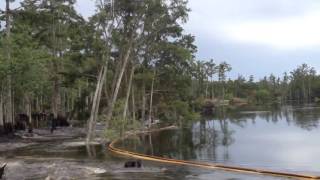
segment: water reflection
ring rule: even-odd
[[[306,130],[310,130],[317,129],[319,125],[320,115],[320,107],[310,105],[308,106],[284,106],[279,108],[273,109],[266,111],[232,111],[226,112],[226,110],[219,110],[217,116],[212,120],[226,120],[243,127],[246,126],[241,123],[249,123],[255,124],[256,120],[264,120],[270,122],[276,123],[284,120],[290,125],[290,124],[294,123],[294,125]]]
[[[320,160],[320,143],[318,140],[319,134],[320,108],[312,106],[285,106],[274,109],[270,109],[266,111],[250,111],[246,110],[238,111],[222,109],[218,111],[216,117],[209,119],[204,119],[195,123],[190,127],[176,131],[172,130],[127,140],[118,145],[137,152],[153,155],[180,159],[203,161],[228,164],[289,171],[296,171],[314,173],[320,173],[320,167],[318,163]]]
[[[87,154],[89,158],[96,158],[97,154],[96,155],[97,150],[96,149],[96,145],[94,145],[86,144],[86,148]]]

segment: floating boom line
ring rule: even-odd
[[[248,168],[218,164],[200,162],[172,159],[155,156],[147,155],[134,152],[128,151],[114,147],[116,143],[126,139],[129,137],[127,135],[126,137],[117,139],[111,142],[108,146],[108,150],[116,154],[122,155],[128,157],[136,158],[144,160],[164,163],[171,164],[179,165],[196,167],[200,168],[211,169],[222,170],[226,171],[244,173],[262,175],[276,176],[281,177],[301,179],[320,179],[320,176],[315,176],[306,174],[290,173],[277,171],[267,170],[262,169]],[[161,131],[166,130],[174,128],[172,126],[170,127],[164,128],[156,130],[146,131],[138,133],[132,134],[130,134],[130,136],[135,135],[139,135],[147,133],[151,133],[157,131]]]

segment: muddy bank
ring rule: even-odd
[[[64,127],[58,127],[52,134],[51,131],[48,129],[35,129],[32,134],[28,133],[24,131],[18,131],[15,135],[23,139],[28,139],[34,141],[44,141],[57,140],[72,139],[80,137],[85,137],[85,130],[84,128]]]
[[[52,133],[51,133],[49,129],[36,129],[35,128],[34,133],[30,134],[25,131],[18,131],[15,133],[11,135],[5,136],[0,137],[0,152],[6,152],[21,148],[22,148],[34,145],[42,142],[55,141],[63,141],[67,139],[71,139],[80,138],[85,136],[85,132],[84,128],[80,128],[62,127],[64,128],[59,128]]]

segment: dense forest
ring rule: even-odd
[[[0,132],[8,132],[14,130],[16,123],[16,117],[20,114],[26,114],[30,124],[35,124],[33,114],[52,114],[54,119],[65,117],[69,120],[78,120],[88,124],[88,141],[93,138],[95,124],[98,120],[105,124],[106,134],[110,136],[121,131],[143,126],[149,126],[157,120],[173,123],[180,125],[185,121],[196,119],[206,106],[215,107],[220,105],[273,104],[282,104],[292,102],[315,102],[320,95],[320,77],[316,73],[315,69],[304,64],[291,72],[284,73],[283,77],[277,77],[271,74],[262,79],[258,80],[251,76],[247,79],[243,76],[233,79],[227,76],[232,69],[231,65],[221,60],[197,60],[196,55],[197,49],[194,36],[185,32],[182,25],[187,22],[189,10],[186,0],[173,0],[169,1],[159,0],[118,0],[112,1],[104,0],[96,1],[96,13],[87,19],[83,17],[75,9],[75,0],[23,0],[20,7],[15,9],[10,7],[12,0],[6,0],[6,8],[0,10],[1,15],[0,42]]]

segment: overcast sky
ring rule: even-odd
[[[198,50],[198,58],[205,59],[212,57],[217,60],[225,60],[233,66],[233,70],[231,76],[235,77],[238,74],[243,74],[247,76],[251,74],[260,77],[270,73],[281,75],[284,71],[288,71],[305,62],[315,67],[320,70],[320,0],[223,0],[190,0],[189,6],[192,10],[190,17],[189,22],[186,26],[187,31],[196,35]]]
[[[203,60],[212,58],[218,61],[226,61],[232,65],[233,69],[229,76],[235,78],[239,73],[246,76],[253,75],[260,78],[271,73],[278,75],[291,70],[302,63],[306,63],[314,67],[320,71],[320,0],[222,0],[189,0],[189,6],[192,10],[189,16],[189,21],[185,26],[186,32],[196,36],[196,44],[198,48],[197,58]],[[79,12],[87,17],[94,13],[94,0],[78,0],[76,7]],[[5,6],[2,0],[0,3],[2,9]]]

